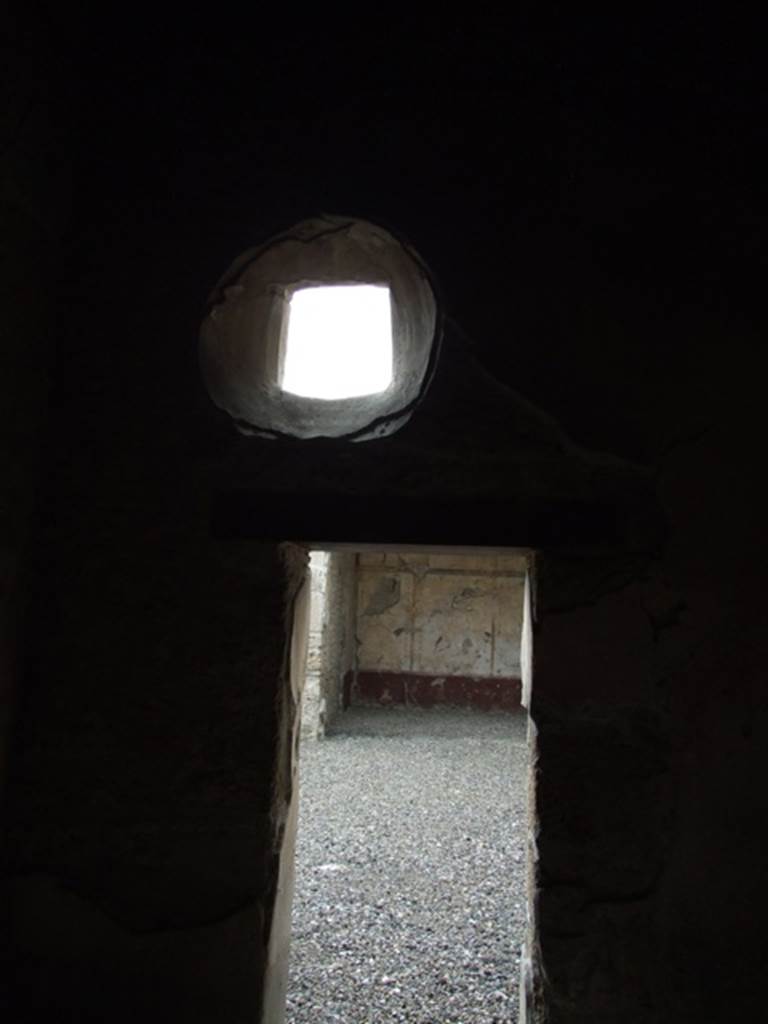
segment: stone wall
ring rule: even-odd
[[[745,386],[743,407],[668,457],[659,485],[674,527],[663,555],[639,578],[624,578],[619,563],[606,561],[590,570],[581,559],[541,558],[531,713],[538,729],[535,803],[537,808],[536,871],[537,964],[530,1020],[559,1024],[727,1021],[738,1005],[759,1017],[760,983],[767,959],[756,932],[765,904],[764,845],[753,824],[765,814],[766,794],[753,780],[763,775],[764,754],[757,749],[766,726],[760,631],[764,616],[761,597],[762,525],[757,506],[746,500],[752,474],[738,440],[756,430],[757,395]],[[722,558],[712,557],[711,538],[730,538]],[[593,590],[599,573],[603,581],[600,594]]]
[[[67,8],[53,29],[32,13],[2,66],[20,69],[4,144],[3,242],[6,246],[1,420],[5,680],[20,693],[4,810],[2,922],[9,939],[1,959],[10,1020],[219,1024],[278,1021],[294,799],[296,689],[289,641],[304,568],[287,566],[277,540],[330,540],[524,546],[538,551],[532,714],[537,731],[534,935],[526,1012],[547,1024],[720,1024],[765,1017],[765,838],[768,719],[765,691],[764,285],[766,200],[755,70],[731,36],[728,61],[698,21],[693,67],[689,24],[666,17],[655,39],[612,39],[608,22],[556,20],[535,36],[479,19],[452,32],[430,16],[370,47],[297,20],[288,69],[283,47],[254,49],[253,38],[282,38],[286,27],[237,26],[189,8],[182,19],[107,23],[108,9],[82,16]],[[443,352],[427,395],[402,432],[366,445],[284,445],[240,437],[212,406],[200,382],[195,343],[206,295],[234,255],[317,210],[347,211],[400,227],[429,264],[445,295]],[[54,185],[73,148],[79,160],[73,216],[65,233]],[[40,95],[60,95],[56,55],[79,81],[78,96],[42,124]],[[248,490],[247,537],[224,532],[215,511]],[[47,342],[57,348],[47,430],[41,427]],[[450,88],[457,67],[479,86]]]
[[[345,679],[353,672],[356,660],[355,617],[357,578],[355,568],[356,556],[350,552],[312,552],[310,556],[311,588],[309,627],[307,641],[307,666],[302,701],[302,735],[313,739],[324,735],[326,727],[342,709]]]
[[[7,744],[15,709],[21,697],[24,655],[22,638],[30,595],[30,553],[34,548],[34,521],[45,459],[45,425],[59,288],[61,240],[70,210],[72,179],[72,146],[67,129],[70,119],[67,103],[73,83],[59,46],[68,39],[68,30],[57,15],[17,11],[5,17],[0,49],[0,303],[3,318],[0,327],[0,796],[5,779]]]

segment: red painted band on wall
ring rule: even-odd
[[[521,706],[522,685],[520,678],[508,677],[496,677],[484,678],[457,676],[440,676],[410,673],[385,672],[367,670],[358,671],[355,678],[349,672],[345,680],[345,707],[351,704],[374,704],[385,705],[394,704],[427,708],[439,705],[475,707],[482,710],[519,710]]]

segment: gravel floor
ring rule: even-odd
[[[341,717],[333,734],[321,742],[304,742],[301,753],[301,795],[287,1020],[291,1024],[381,1024],[404,1021],[413,1024],[508,1024],[516,1020],[519,955],[525,920],[526,749],[524,716],[447,709],[419,710],[352,709]]]

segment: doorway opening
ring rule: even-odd
[[[529,856],[532,844],[529,800],[533,735],[527,712],[531,687],[533,553],[520,549],[350,548],[311,552],[305,678],[301,711],[300,800],[286,1021],[292,1024],[361,1021],[517,1022],[525,1011],[517,991],[526,984],[525,950],[531,935]]]

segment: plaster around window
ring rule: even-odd
[[[201,331],[200,360],[204,381],[213,402],[230,415],[241,432],[268,437],[290,436],[296,438],[332,437],[361,440],[388,435],[404,424],[427,386],[437,354],[438,310],[429,274],[418,256],[405,244],[377,225],[347,218],[325,217],[299,224],[236,260],[214,291]],[[388,296],[389,354],[361,354],[361,337],[368,343],[371,329],[350,331],[354,339],[345,354],[312,361],[306,353],[298,360],[310,367],[311,386],[295,382],[290,342],[286,354],[286,340],[294,300],[314,302],[321,293],[362,294],[370,289],[381,309]],[[340,364],[367,363],[365,380],[333,395],[320,382],[320,364],[335,366],[338,377]],[[387,328],[380,326],[374,331],[384,337]],[[323,349],[316,336],[310,347]],[[316,310],[312,321],[316,327],[320,318]]]

